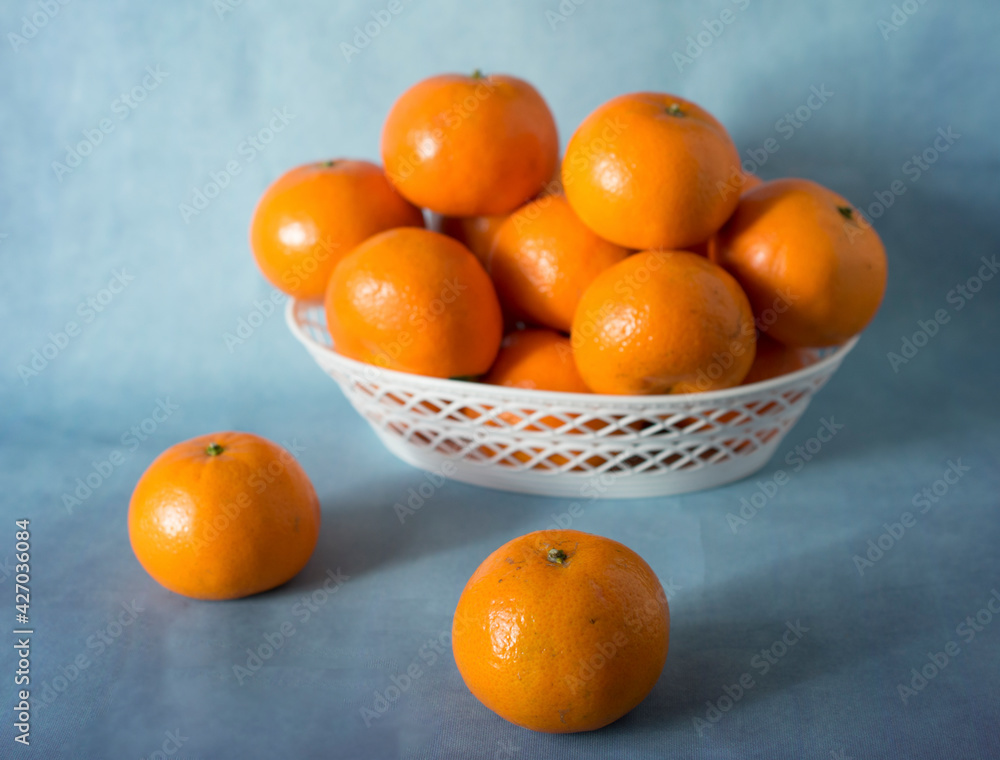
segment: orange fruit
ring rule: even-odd
[[[336,350],[345,356],[389,369],[438,377],[468,377],[486,373],[496,357],[502,337],[502,320],[498,300],[488,275],[472,253],[460,243],[440,233],[420,229],[400,228],[376,235],[360,245],[339,263],[330,279],[325,302],[328,327]]]
[[[752,189],[764,183],[756,174],[745,173],[741,171],[738,176],[734,178],[729,190],[722,190],[725,192],[734,192],[738,189],[741,196]],[[715,251],[717,244],[717,233],[711,236],[708,240],[693,246],[687,247],[687,250],[708,257],[714,261],[716,256]]]
[[[577,366],[586,384],[596,393],[623,394],[685,393],[721,389],[738,385],[749,370],[754,357],[755,333],[751,305],[735,280],[720,267],[693,253],[676,251],[648,251],[635,254],[599,274],[584,294],[576,311],[572,332],[572,345]]]
[[[807,348],[786,346],[770,338],[765,334],[759,334],[757,340],[756,353],[752,366],[741,384],[746,385],[771,379],[802,369],[816,361],[816,352]]]
[[[493,366],[483,379],[485,383],[510,387],[578,393],[590,393],[580,377],[574,362],[570,340],[557,332],[545,329],[527,329],[509,334],[505,337]]]
[[[599,235],[622,246],[636,249],[683,248],[705,241],[722,226],[736,206],[739,194],[720,192],[719,184],[724,185],[741,162],[735,146],[724,127],[709,113],[695,104],[670,94],[645,92],[618,96],[598,108],[585,119],[570,140],[562,163],[565,194],[579,218]]]
[[[760,178],[758,174],[749,173],[739,169],[730,179],[726,187],[719,188],[720,192],[727,193],[738,192],[741,196],[747,192],[763,184],[764,180]]]
[[[496,232],[508,216],[508,214],[492,216],[476,216],[470,217],[438,216],[437,230],[457,240],[470,249],[485,267],[488,262],[489,254]],[[558,164],[553,175],[540,192],[539,197],[562,193],[560,170]]]
[[[569,339],[557,332],[546,329],[528,329],[514,332],[505,337],[494,365],[482,382],[510,387],[574,393],[589,393],[576,368]],[[526,408],[523,415],[510,411],[503,411],[496,416],[499,421],[489,420],[485,426],[516,428],[522,420],[535,414],[537,410]],[[544,450],[530,445],[530,441],[524,441],[516,447],[504,447],[507,457],[521,463],[527,463]],[[528,432],[540,432],[547,428],[554,430],[565,427],[568,421],[553,415],[545,415],[523,426],[521,430]],[[559,453],[550,453],[541,461],[532,466],[536,469],[548,469],[565,465],[570,459]],[[580,425],[589,430],[598,431],[607,424],[594,418]],[[479,450],[485,457],[492,457],[499,449],[484,445]],[[586,460],[595,467],[602,463],[596,456]],[[571,427],[566,434],[580,434],[580,429]],[[575,412],[563,415],[574,421],[578,416]],[[571,456],[577,456],[580,452],[570,451]]]
[[[468,688],[485,706],[512,723],[535,731],[566,733],[598,729],[622,717],[644,699],[659,678],[667,656],[669,633],[669,610],[664,592],[651,567],[629,548],[611,539],[572,530],[551,530],[532,533],[514,539],[493,552],[471,576],[459,599],[453,623],[452,642],[456,664]]]
[[[552,176],[541,191],[540,196],[551,195],[564,195],[564,188],[562,182],[562,172],[561,161],[558,160]]]
[[[563,195],[554,195],[540,198],[530,202],[509,216],[500,226],[494,238],[488,266],[502,304],[514,315],[537,324],[568,332],[571,326],[575,309],[583,292],[599,273],[629,256],[628,249],[602,239],[581,222]]]
[[[267,188],[257,205],[250,225],[250,245],[257,264],[268,281],[287,294],[304,299],[322,299],[331,272],[340,259],[358,244],[374,234],[396,227],[424,227],[423,213],[399,195],[391,186],[380,167],[366,161],[341,159],[307,164],[288,171]]]
[[[759,329],[786,345],[823,347],[840,344],[861,331],[872,320],[883,298],[887,277],[887,262],[884,247],[877,233],[843,197],[812,181],[801,179],[783,179],[767,182],[743,195],[736,211],[719,234],[716,260],[740,282],[754,308]]]
[[[416,204],[448,216],[502,215],[510,212],[541,191],[558,164],[558,139],[555,121],[543,97],[527,82],[507,75],[482,75],[478,71],[471,76],[455,74],[438,75],[419,82],[404,93],[392,107],[382,130],[381,151],[387,173],[399,192]]]
[[[128,528],[132,548],[141,565],[156,581],[171,591],[193,598],[209,600],[234,599],[265,591],[289,581],[306,565],[317,543],[320,525],[320,504],[314,489],[302,467],[287,450],[257,435],[239,432],[219,432],[175,444],[158,456],[142,475],[133,492],[128,511]]]
[[[743,183],[740,189],[741,194],[745,193],[763,184],[764,180],[759,177],[759,175],[743,172]]]
[[[467,247],[485,267],[488,262],[489,252],[496,233],[508,215],[491,216],[457,217],[446,216],[440,218],[439,225],[440,232],[453,238]]]

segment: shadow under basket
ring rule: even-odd
[[[290,299],[286,309],[286,324],[395,456],[419,468],[470,484],[523,493],[574,498],[637,498],[667,495],[711,488],[744,478],[764,467],[788,431],[859,339],[817,353],[817,361],[802,369],[764,382],[706,393],[645,396],[621,396],[529,390],[416,375],[378,368],[335,353],[321,304]]]

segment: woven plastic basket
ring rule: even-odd
[[[813,394],[823,386],[858,340],[820,353],[817,361],[799,371],[764,382],[720,391],[684,395],[622,396],[575,394],[520,389],[420,376],[378,368],[341,356],[333,350],[322,305],[290,299],[286,311],[287,325],[324,371],[330,375],[392,453],[416,467],[467,483],[517,492],[566,497],[638,498],[674,494],[718,486],[750,475],[766,465],[783,438],[805,410]]]

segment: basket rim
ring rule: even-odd
[[[725,401],[746,396],[757,396],[791,388],[816,376],[832,373],[859,341],[861,335],[855,335],[844,343],[830,349],[830,353],[802,369],[764,381],[720,390],[677,394],[625,395],[588,393],[576,393],[511,387],[419,375],[375,366],[340,354],[333,349],[316,341],[305,330],[295,315],[302,309],[325,309],[322,301],[300,299],[289,295],[285,310],[285,321],[293,335],[317,360],[321,357],[347,374],[360,375],[373,372],[391,382],[442,392],[449,391],[461,395],[480,394],[486,397],[516,401],[556,404],[561,402],[566,406],[627,405],[686,405]]]

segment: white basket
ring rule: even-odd
[[[818,361],[796,372],[760,383],[707,393],[646,396],[621,396],[528,390],[421,376],[383,369],[342,356],[333,350],[322,305],[290,299],[285,316],[290,330],[333,379],[391,452],[411,465],[474,485],[533,494],[567,497],[635,498],[668,495],[715,487],[747,476],[762,468],[806,408],[813,394],[823,386],[857,342],[856,337],[838,348],[819,353]]]

